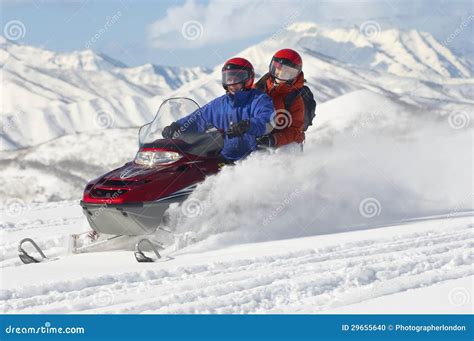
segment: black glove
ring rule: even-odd
[[[229,129],[227,132],[227,136],[231,138],[235,137],[239,137],[243,135],[243,134],[247,132],[250,126],[250,122],[247,120],[243,120],[236,123],[232,123],[231,121]]]
[[[264,135],[258,138],[257,139],[257,146],[262,147],[271,147],[275,146],[276,142],[276,140],[274,136],[272,135]]]
[[[172,139],[175,134],[176,133],[180,130],[180,126],[178,123],[174,122],[170,124],[172,125],[167,126],[164,128],[163,129],[162,134],[163,138],[168,139]]]

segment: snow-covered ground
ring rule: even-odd
[[[63,202],[34,207],[23,213],[23,221],[2,229],[5,252],[2,256],[0,306],[3,313],[284,313],[472,313],[474,221],[474,213],[457,213],[447,217],[427,217],[418,221],[408,221],[392,226],[382,226],[370,229],[359,227],[352,231],[301,238],[236,245],[207,251],[197,244],[168,254],[164,261],[150,264],[136,263],[132,252],[115,251],[67,256],[54,260],[60,250],[53,248],[64,242],[68,233],[80,231],[86,224],[76,202]],[[50,262],[22,266],[15,255],[15,242],[24,236],[34,236],[41,246],[49,246]],[[57,220],[58,211],[62,218]]]
[[[470,276],[457,279],[444,281],[431,285],[379,297],[354,304],[343,306],[325,311],[325,313],[332,314],[357,314],[362,312],[373,314],[407,314],[408,311],[411,314],[472,314],[474,311],[472,304],[472,297],[474,282],[474,277]]]

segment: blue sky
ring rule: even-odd
[[[7,23],[17,19],[25,26],[25,33],[17,42],[59,51],[81,50],[89,47],[97,52],[104,53],[129,65],[140,65],[148,62],[165,65],[200,66],[213,67],[252,44],[256,43],[271,35],[288,21],[312,21],[328,26],[347,26],[360,25],[366,20],[377,20],[382,28],[396,27],[406,29],[412,28],[429,31],[442,41],[474,12],[472,1],[419,1],[397,0],[363,1],[311,1],[303,0],[283,1],[260,0],[222,1],[215,0],[203,1],[181,0],[172,1],[122,0],[109,1],[87,0],[55,1],[45,0],[2,0],[1,22],[4,37]],[[458,39],[456,48],[465,50],[472,49],[472,40],[467,38],[472,34],[473,20],[464,33],[465,43]]]

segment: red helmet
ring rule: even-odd
[[[244,89],[251,89],[254,81],[255,76],[254,69],[251,63],[247,59],[236,57],[238,58],[232,58],[225,62],[222,68],[222,84],[225,90],[230,85],[239,84],[239,83],[243,84]]]
[[[296,80],[302,69],[302,59],[300,55],[295,51],[291,49],[283,49],[276,52],[273,57],[269,66],[269,72],[272,77],[282,81],[288,82],[292,82]]]

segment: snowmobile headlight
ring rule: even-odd
[[[136,164],[143,165],[149,167],[157,165],[168,164],[176,161],[180,159],[182,155],[176,152],[168,151],[141,151],[136,154],[135,162]]]

